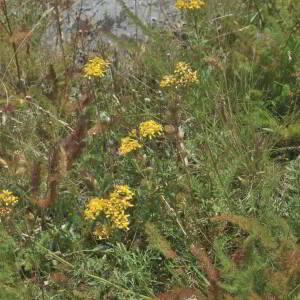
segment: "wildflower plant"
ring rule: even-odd
[[[121,144],[119,150],[119,151],[121,155],[125,155],[142,147],[142,145],[135,139],[130,137],[126,137],[121,139]]]
[[[104,77],[107,71],[110,64],[108,61],[100,57],[94,57],[87,62],[84,67],[83,70],[85,77],[100,77],[98,78]]]
[[[149,121],[142,122],[139,126],[139,130],[140,134],[141,137],[146,138],[152,139],[153,137],[161,135],[163,130],[162,125],[158,123],[153,120],[149,120]]]
[[[187,10],[201,9],[205,4],[205,2],[201,0],[177,0],[175,6],[179,9],[189,9]]]
[[[173,73],[174,74],[164,75],[160,82],[160,87],[164,88],[171,87],[179,88],[180,87],[185,87],[191,84],[198,82],[198,75],[197,71],[192,70],[191,66],[187,63],[183,62],[178,62]]]
[[[126,155],[131,152],[139,149],[143,147],[144,140],[147,139],[151,139],[158,136],[162,134],[163,130],[163,129],[162,125],[157,122],[153,120],[149,120],[139,124],[138,130],[136,129],[131,130],[131,131],[127,137],[121,139],[121,144],[119,148],[119,153],[122,155]]]
[[[8,215],[12,212],[13,207],[17,204],[19,200],[18,197],[14,196],[12,192],[8,190],[2,190],[0,194],[0,217],[4,217]]]
[[[105,239],[109,237],[115,229],[125,230],[129,230],[129,215],[125,213],[127,209],[133,206],[132,202],[135,195],[135,193],[130,189],[128,185],[116,185],[113,191],[109,194],[108,198],[92,198],[87,205],[84,212],[84,216],[86,220],[96,222],[94,233],[95,236],[100,239]],[[101,222],[104,218],[105,223]]]

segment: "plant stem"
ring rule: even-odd
[[[222,188],[225,195],[226,195],[227,199],[230,199],[229,195],[227,191],[223,181],[219,172],[217,164],[213,156],[213,154],[208,142],[206,142],[206,145],[208,150],[209,156],[211,160],[212,164],[217,176],[219,182]]]
[[[59,44],[61,51],[65,72],[65,74],[67,70],[66,65],[67,67],[66,63],[65,52],[64,47],[62,30],[60,20],[60,15],[58,5],[58,1],[56,0],[54,2],[54,7],[55,17],[58,33]]]
[[[17,73],[19,83],[22,87],[22,88],[24,95],[25,97],[26,95],[26,91],[24,86],[22,86],[21,82],[21,70],[18,56],[16,43],[13,41],[12,40],[12,45],[14,56],[15,61],[16,65]],[[2,10],[6,21],[7,27],[7,28],[5,27],[10,37],[14,36],[13,35],[13,31],[12,28],[8,14],[7,6],[6,4],[6,0],[3,0],[2,6]]]

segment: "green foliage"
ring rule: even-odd
[[[279,188],[278,189],[278,195],[274,198],[273,202],[273,206],[276,211],[282,216],[288,219],[290,224],[299,239],[300,225],[299,218],[300,214],[299,203],[299,187],[298,189],[300,178],[300,162],[299,158],[287,164],[286,169],[284,174]]]
[[[17,300],[26,299],[30,299],[28,295],[24,284],[21,279],[21,270],[18,270],[16,263],[16,244],[14,240],[8,234],[5,230],[1,224],[0,229],[0,299],[8,299]]]
[[[166,258],[176,258],[177,256],[176,252],[173,251],[168,241],[161,235],[159,231],[154,224],[148,223],[146,223],[145,227],[145,231],[148,237],[148,241],[150,246],[162,253]]]
[[[220,270],[223,281],[221,284],[222,288],[230,293],[238,296],[243,299],[248,299],[255,294],[264,298],[272,296],[282,299],[293,299],[299,292],[297,284],[299,279],[300,263],[299,257],[300,249],[295,238],[286,222],[273,216],[272,222],[270,221],[265,225],[259,224],[248,218],[248,224],[246,225],[247,218],[243,218],[231,215],[232,216],[220,216],[217,220],[226,220],[234,224],[238,224],[239,227],[246,231],[249,235],[241,240],[238,245],[234,245],[234,251],[225,249],[226,240],[222,237],[216,241],[215,245],[220,262]],[[223,253],[231,251],[231,258]],[[270,246],[270,237],[273,241]],[[268,235],[265,231],[269,231]]]
[[[299,122],[295,122],[295,123],[290,124],[286,127],[281,129],[280,132],[281,135],[284,143],[287,143],[292,145],[294,144],[298,145],[298,144],[300,140],[300,124]]]

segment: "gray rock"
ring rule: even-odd
[[[144,34],[128,15],[128,12],[122,6],[121,2],[117,0],[75,0],[71,7],[66,10],[62,13],[62,19],[61,24],[63,31],[63,38],[69,41],[73,33],[80,31],[80,33],[92,36],[96,33],[103,32],[111,33],[119,37],[142,39],[144,38]],[[179,17],[179,13],[174,6],[175,0],[123,0],[127,7],[142,21],[153,26],[164,26],[174,23]],[[55,36],[56,28],[54,25],[49,27],[47,35],[46,42],[51,42],[50,35]]]

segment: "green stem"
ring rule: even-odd
[[[222,181],[221,176],[219,172],[217,164],[213,156],[213,154],[208,142],[206,144],[209,151],[208,151],[212,164],[217,176],[219,182],[222,187],[223,190],[225,195],[226,195],[227,199],[230,199],[229,195],[224,184],[223,179]]]
[[[21,75],[21,70],[18,56],[16,43],[12,41],[12,45],[14,57],[16,65],[18,80],[20,85],[22,86]],[[6,0],[3,1],[3,6],[2,10],[5,17],[6,22],[7,26],[7,30],[11,38],[12,36],[13,38],[13,31],[8,14],[7,6],[6,4]],[[25,96],[26,96],[26,92],[25,87],[22,87],[22,88],[24,95]]]

